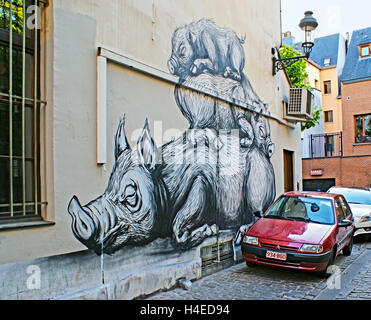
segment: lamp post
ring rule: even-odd
[[[273,61],[273,66],[272,71],[273,77],[279,70],[283,70],[288,66],[302,58],[309,59],[314,43],[312,39],[312,33],[318,26],[318,22],[313,16],[313,11],[306,11],[304,18],[300,21],[299,26],[305,33],[305,40],[302,44],[302,48],[304,55],[300,56],[287,58],[279,59],[274,56],[272,59]],[[276,50],[273,48],[272,53],[274,54]]]

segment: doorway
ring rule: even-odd
[[[284,150],[284,190],[285,194],[287,192],[294,191],[294,177],[293,164],[293,160],[294,152],[288,151],[289,150]]]
[[[334,179],[305,179],[307,180],[303,180],[303,190],[306,191],[312,191],[325,192],[331,187],[336,185],[336,180]]]

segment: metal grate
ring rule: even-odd
[[[277,245],[273,244],[263,243],[261,243],[261,247],[271,250],[277,251],[288,252],[297,252],[298,250],[298,248],[296,247],[286,246],[280,245],[280,249],[277,248]]]
[[[290,102],[288,106],[287,114],[290,115],[290,114],[297,115],[301,114],[302,112],[303,91],[303,89],[299,88],[298,88],[291,88],[290,91]]]
[[[234,263],[234,255],[232,239],[228,241],[216,243],[212,245],[206,246],[201,248],[202,272],[202,276],[210,275],[211,274],[233,265]]]
[[[20,218],[31,218],[40,217],[41,207],[44,203],[40,201],[39,136],[39,123],[40,109],[46,103],[40,100],[39,69],[39,53],[41,10],[43,1],[33,0],[1,0],[0,5],[0,182],[0,224]]]

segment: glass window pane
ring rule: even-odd
[[[4,155],[7,156],[9,155],[9,106],[8,104],[0,103],[0,156]]]
[[[361,56],[368,56],[369,54],[369,48],[367,45],[366,47],[362,47],[361,50]]]
[[[342,209],[342,207],[338,199],[337,201],[336,199],[335,203],[335,207],[338,221],[340,221],[344,219],[345,218],[344,213]]]
[[[23,0],[13,0],[12,3],[12,31],[18,34],[22,34],[23,32]],[[8,0],[1,0],[0,3],[0,28],[7,30],[9,30],[10,24],[10,1]]]
[[[35,202],[35,178],[34,147],[38,140],[35,136],[34,125],[34,103],[30,100],[34,98],[34,52],[38,45],[34,42],[36,29],[25,26],[26,34],[22,34],[26,20],[31,17],[30,22],[34,24],[34,9],[26,15],[23,9],[35,4],[35,0],[13,0],[10,11],[10,0],[0,0],[0,183],[0,224],[3,218],[10,218],[10,195],[12,190],[13,200],[13,217],[22,217],[26,208],[26,215],[35,215],[35,205],[22,206],[24,201],[30,203]],[[11,134],[12,142],[12,177],[10,177],[10,158],[9,113],[10,109],[9,84],[10,78],[12,78],[12,130]],[[10,34],[12,34],[12,67],[10,68]],[[23,90],[25,94],[25,109],[22,108],[22,100]],[[10,191],[10,181],[14,185]],[[10,33],[10,22],[13,28]],[[23,48],[26,52],[23,57]],[[24,154],[24,163],[21,159]],[[24,120],[24,128],[21,126]],[[23,87],[23,80],[26,85]],[[23,143],[26,148],[23,150]],[[12,73],[10,77],[10,69]],[[23,47],[25,41],[25,48]]]
[[[367,115],[366,117],[365,115],[365,136],[367,137],[365,137],[368,142],[371,142],[371,115]]]
[[[363,139],[363,117],[361,116],[357,116],[356,119],[356,143],[361,143]]]
[[[1,180],[0,187],[0,217],[1,213],[10,211],[9,210],[9,206],[5,207],[1,206],[5,204],[9,204],[10,197],[9,192],[9,159],[7,158],[0,157],[0,182]]]
[[[23,68],[22,51],[17,50],[13,49],[13,95],[22,96],[22,84]],[[8,94],[9,92],[9,47],[5,46],[0,46],[0,92]],[[25,97],[33,99],[34,89],[33,91],[34,71],[34,59],[32,55],[26,53],[25,62]]]

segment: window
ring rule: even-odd
[[[325,156],[328,157],[332,157],[334,153],[334,135],[326,135],[325,138]]]
[[[337,200],[336,198],[335,202],[335,206],[337,217],[338,222],[343,220],[344,218],[345,220],[345,216],[344,213],[342,209],[342,206],[338,198]]]
[[[330,123],[328,122],[333,122],[333,111],[326,111],[324,112],[325,116],[325,122]]]
[[[358,143],[371,143],[371,114],[366,115],[355,116],[355,142]]]
[[[350,216],[351,214],[351,210],[345,200],[343,196],[340,196],[339,199],[339,201],[342,207],[345,217],[346,218]]]
[[[371,55],[371,44],[366,44],[368,45],[364,45],[360,46],[360,56],[363,57],[367,57]]]
[[[324,93],[327,94],[331,94],[331,81],[324,81]]]
[[[324,66],[330,66],[331,60],[330,58],[326,58],[325,60],[324,58]]]
[[[36,22],[40,21],[39,1],[29,0],[0,0],[0,7],[0,182],[0,223],[13,222],[17,219],[40,219],[41,207],[39,189],[40,184],[39,177],[39,114],[41,103],[39,99],[39,31]]]

